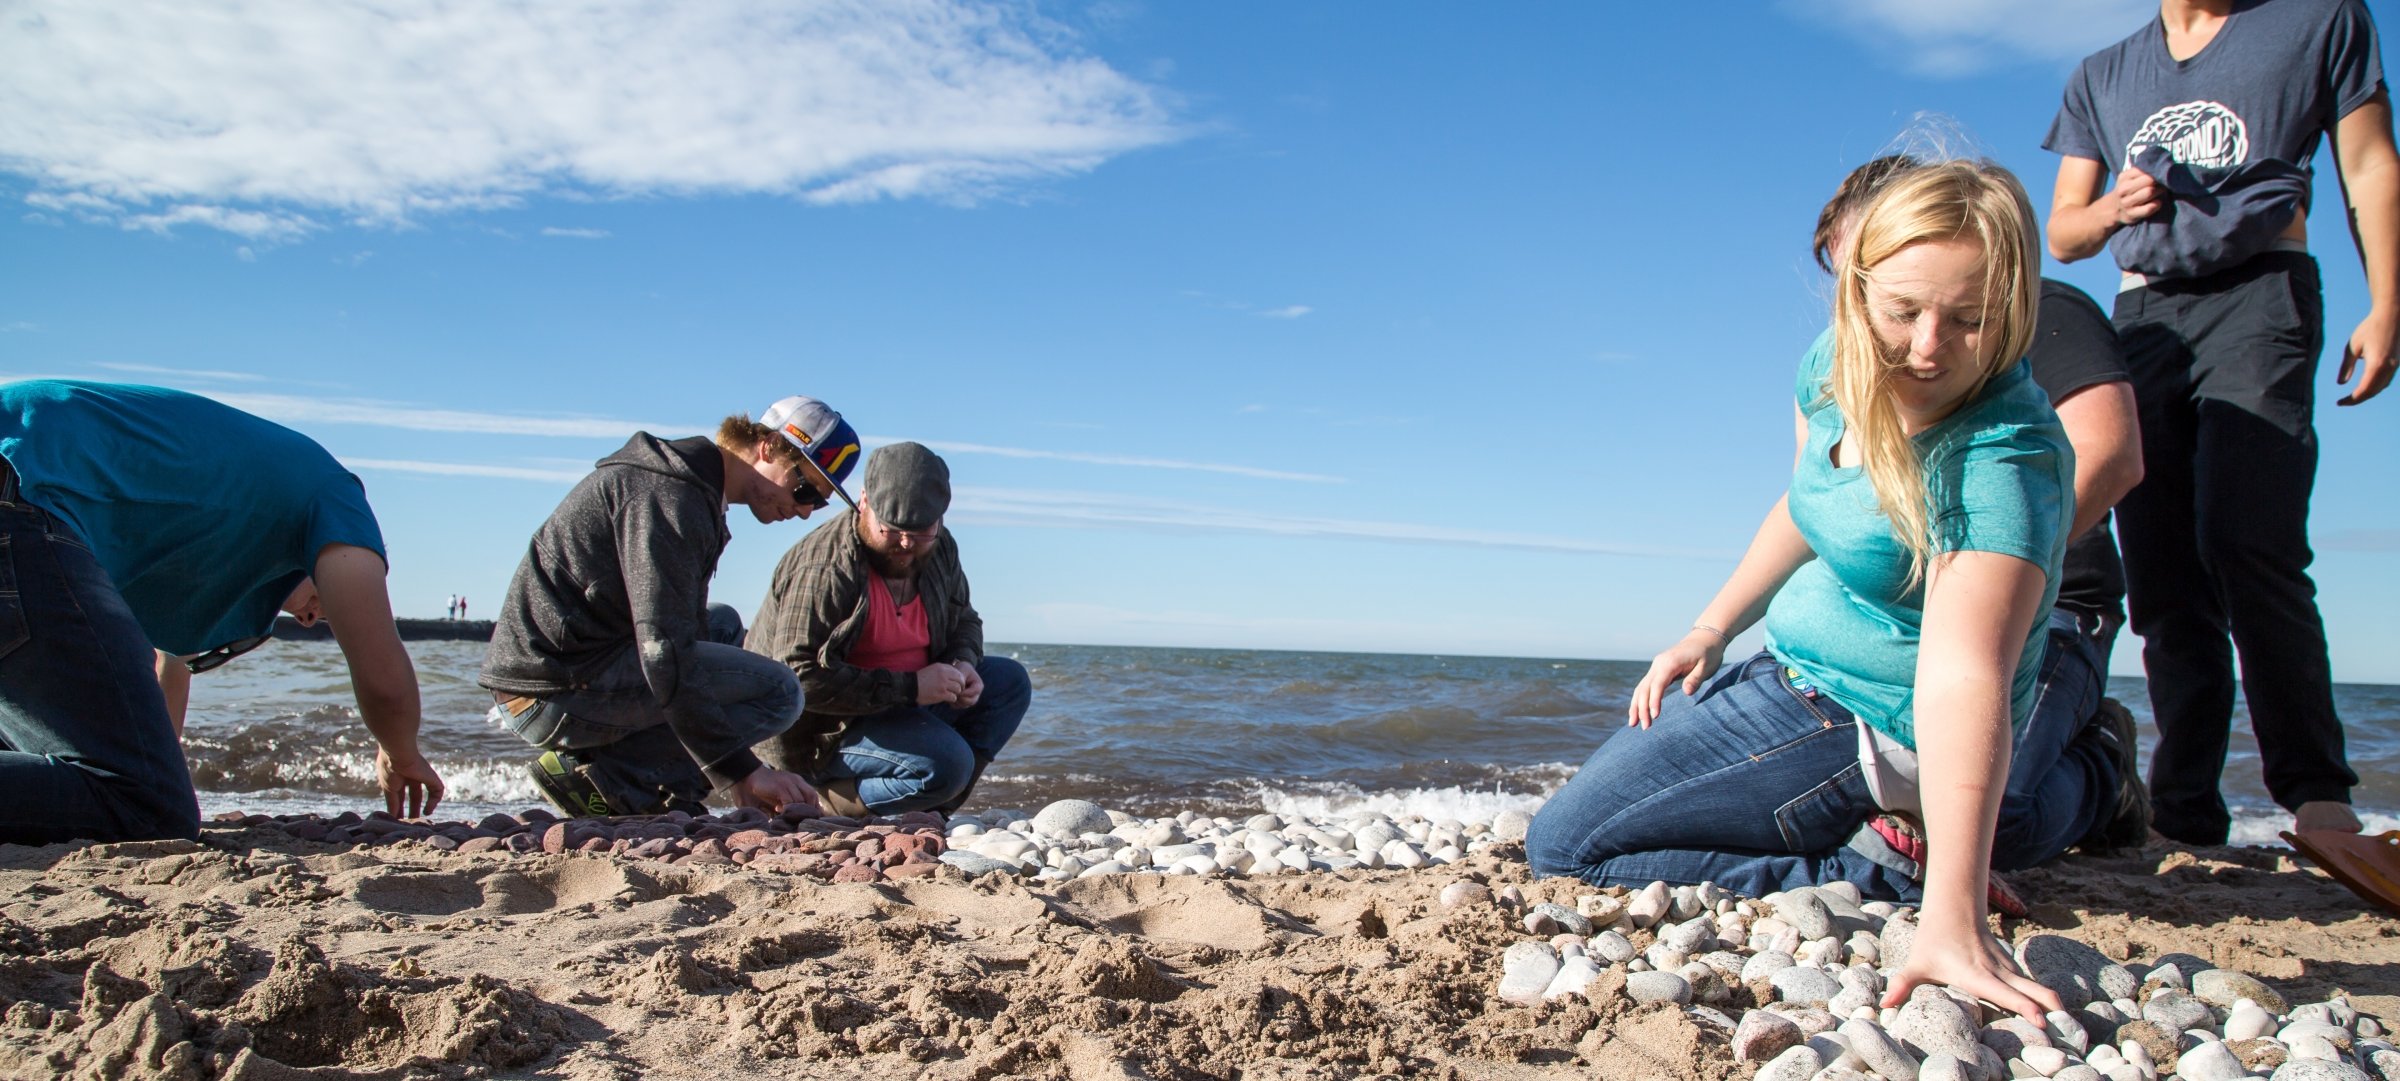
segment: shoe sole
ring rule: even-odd
[[[614,813],[603,797],[576,776],[555,751],[543,753],[529,768],[537,788],[552,805],[571,816],[608,817]]]

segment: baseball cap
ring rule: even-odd
[[[804,454],[830,481],[834,491],[846,503],[856,505],[841,484],[857,465],[861,447],[856,431],[839,414],[819,400],[804,396],[790,396],[777,401],[762,414],[760,423],[779,432],[788,441],[803,450]]]
[[[945,462],[926,446],[911,442],[899,442],[877,448],[867,462],[864,482],[878,519],[903,531],[915,532],[929,528],[945,514],[951,499],[949,472]]]

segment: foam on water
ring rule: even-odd
[[[1415,816],[1434,821],[1489,822],[1502,811],[1512,810],[1533,813],[1546,800],[1548,792],[1515,792],[1448,787],[1366,792],[1353,786],[1338,786],[1331,792],[1298,793],[1263,784],[1256,787],[1258,803],[1263,810],[1283,817],[1340,820],[1371,813],[1396,818]]]
[[[2289,812],[2273,807],[2263,809],[2243,806],[2234,806],[2228,843],[2239,846],[2285,847],[2279,833],[2291,828],[2292,818]],[[2375,834],[2400,829],[2400,814],[2363,808],[2354,808],[2364,827],[2364,833]]]

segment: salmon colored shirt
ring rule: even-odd
[[[904,606],[895,606],[888,584],[877,578],[869,578],[869,608],[867,621],[846,661],[853,667],[897,671],[918,671],[930,663],[930,630],[921,595],[914,597]]]

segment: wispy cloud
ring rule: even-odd
[[[551,237],[594,240],[607,238],[611,235],[610,231],[604,229],[580,227],[546,227],[541,230],[541,235]]]
[[[1263,479],[1317,483],[1342,483],[1346,478],[1324,474],[1268,469],[1241,465],[1162,458],[1020,448],[942,441],[916,440],[939,453],[981,454],[1024,459],[1043,459],[1102,465],[1214,473]],[[874,436],[861,438],[877,445],[902,441],[903,437]]]
[[[1611,543],[1556,535],[1462,528],[1432,524],[1282,515],[1248,509],[1207,506],[1109,494],[1027,489],[959,488],[954,496],[950,517],[984,524],[1081,528],[1103,526],[1182,533],[1199,532],[1255,534],[1640,557],[1731,559],[1736,553],[1723,550]]]
[[[1781,0],[1786,11],[1802,19],[1830,24],[1846,31],[1900,66],[1926,76],[1964,76],[2024,60],[2053,62],[2077,59],[2128,35],[2158,13],[2156,0],[1946,0],[1931,4],[1918,0]]]
[[[354,471],[375,471],[452,476],[465,476],[534,481],[550,483],[573,484],[588,474],[590,469],[552,469],[467,463],[456,463],[366,458],[341,458],[342,464]]]
[[[1182,137],[1165,94],[1080,49],[1069,30],[1026,5],[978,0],[829,0],[819,3],[656,4],[645,0],[594,0],[573,4],[330,4],[296,0],[197,0],[101,6],[69,0],[25,0],[9,5],[0,69],[0,168],[31,180],[30,206],[61,216],[161,231],[200,225],[270,244],[325,228],[327,216],[383,224],[433,213],[511,205],[539,195],[776,194],[822,204],[911,197],[964,203],[1093,168],[1119,154]]]
[[[426,407],[377,400],[306,397],[280,394],[210,393],[218,401],[272,420],[309,428],[342,425],[359,425],[416,431],[585,438],[623,438],[638,430],[672,432],[704,430],[697,426],[660,425],[607,417],[519,415]]]
[[[0,324],[0,332],[25,333],[37,332],[41,329],[38,324],[28,321],[14,321]]]
[[[1297,319],[1311,313],[1314,309],[1307,305],[1294,305],[1263,310],[1256,313],[1264,318],[1283,319]]]
[[[252,373],[218,370],[178,368],[127,362],[97,362],[95,366],[116,371],[141,374],[164,375],[203,380],[234,382],[262,382],[266,377]]]
[[[2400,552],[2400,529],[2354,529],[2332,531],[2315,539],[2314,544],[2320,550],[2371,552]]]

